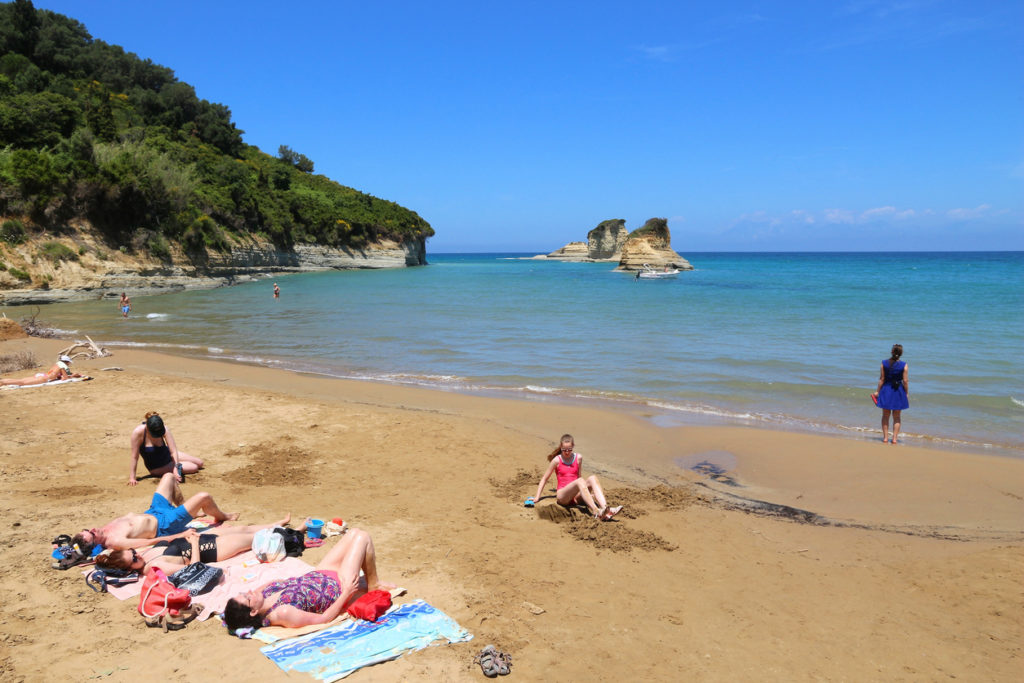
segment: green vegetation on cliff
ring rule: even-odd
[[[11,218],[0,231],[0,240],[14,242],[36,228],[58,233],[77,220],[89,220],[114,247],[144,250],[159,258],[167,253],[169,239],[192,253],[229,248],[233,236],[262,235],[283,249],[302,243],[359,248],[382,239],[422,239],[434,234],[429,224],[412,211],[313,174],[313,161],[282,144],[275,158],[244,142],[226,106],[197,98],[193,87],[176,79],[171,70],[96,39],[76,20],[45,10],[36,10],[29,0],[0,4],[0,218]]]

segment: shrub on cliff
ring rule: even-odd
[[[25,228],[21,221],[15,219],[11,219],[3,222],[0,226],[0,240],[12,244],[19,244],[25,240]]]
[[[43,244],[40,248],[40,252],[43,256],[56,263],[63,261],[78,261],[78,254],[73,250],[62,243],[55,241],[50,241]]]

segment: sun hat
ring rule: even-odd
[[[70,363],[73,362],[71,357],[65,354],[59,357],[59,360],[66,363]]]
[[[154,437],[162,437],[166,431],[161,416],[153,414],[146,421],[146,428]]]

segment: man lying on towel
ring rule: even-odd
[[[169,541],[186,535],[188,523],[195,517],[202,515],[210,516],[218,522],[237,520],[238,513],[225,513],[217,505],[210,494],[206,492],[197,493],[181,503],[183,497],[173,473],[165,473],[162,478],[153,496],[150,508],[143,514],[130,513],[116,519],[99,529],[84,529],[72,539],[88,557],[96,543],[108,549],[125,550],[151,545],[158,541]],[[172,499],[180,505],[171,504]]]

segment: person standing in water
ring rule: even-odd
[[[275,282],[273,286],[273,295],[275,299],[281,298],[280,297],[280,289],[277,283]]]
[[[872,396],[878,407],[883,410],[881,422],[884,443],[889,441],[889,428],[890,414],[892,417],[892,435],[891,444],[896,445],[901,427],[901,411],[909,407],[908,364],[900,359],[904,348],[899,344],[893,344],[891,351],[891,357],[882,362],[876,391]]]
[[[128,314],[131,309],[131,303],[129,298],[126,293],[122,292],[120,300],[120,307],[123,317],[127,319]]]

